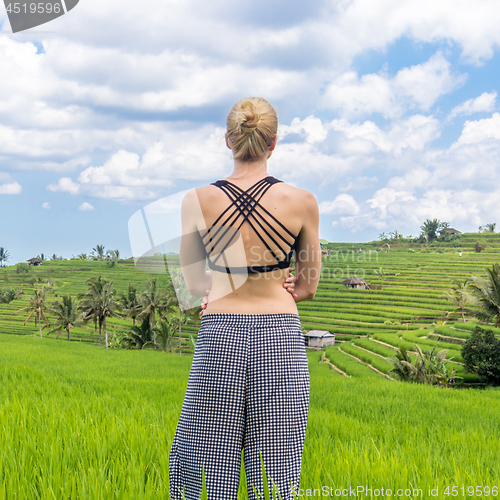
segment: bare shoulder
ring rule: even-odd
[[[280,194],[285,197],[290,199],[296,206],[300,207],[300,210],[311,211],[317,211],[318,205],[315,195],[311,192],[305,189],[299,188],[283,182],[283,183],[278,184],[280,190]]]
[[[202,202],[210,202],[213,198],[217,196],[217,188],[211,185],[207,185],[202,187],[189,190],[185,195],[182,202],[183,206],[191,206],[194,204],[199,204]]]

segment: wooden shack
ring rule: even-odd
[[[360,289],[370,289],[370,287],[365,281],[360,278],[356,277],[351,277],[341,283],[345,285],[345,287]]]
[[[311,347],[317,347],[321,348],[322,347],[331,346],[335,344],[335,335],[327,331],[312,330],[305,334],[305,340],[306,346]]]
[[[26,261],[32,266],[37,266],[42,264],[42,260],[39,258],[33,258]]]

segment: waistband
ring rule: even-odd
[[[224,322],[242,324],[274,324],[285,323],[300,324],[300,318],[298,314],[290,313],[276,313],[254,314],[226,313],[210,313],[206,314],[203,314],[201,318],[201,323],[217,323]]]

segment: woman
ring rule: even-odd
[[[195,295],[203,295],[209,290],[208,303],[203,314],[185,398],[169,458],[170,494],[172,499],[182,499],[182,489],[187,500],[198,500],[202,489],[202,466],[205,473],[208,497],[212,500],[236,500],[240,476],[242,449],[249,497],[254,499],[254,487],[263,493],[262,457],[267,476],[274,481],[283,500],[293,498],[292,491],[298,489],[309,402],[309,376],[304,342],[296,302],[314,298],[320,274],[321,256],[318,232],[319,219],[317,202],[310,192],[290,186],[267,174],[267,161],[276,147],[278,122],[275,110],[265,99],[252,97],[240,100],[231,109],[227,122],[226,144],[233,151],[234,172],[226,179],[188,193],[183,201],[182,220],[181,265],[188,290]],[[294,293],[288,293],[284,284],[289,272],[290,261],[294,252],[296,277]],[[211,270],[206,271],[206,260]]]

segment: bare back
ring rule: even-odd
[[[226,267],[239,266],[271,266],[276,264],[277,260],[283,261],[290,250],[290,245],[294,243],[296,254],[296,271],[314,268],[319,277],[320,256],[318,230],[317,204],[313,195],[307,191],[293,187],[282,182],[277,182],[268,188],[258,202],[261,213],[253,219],[242,217],[232,226],[237,229],[238,245],[234,245],[223,254],[223,263]],[[283,283],[289,272],[289,267],[270,271],[245,274],[242,281],[240,276],[211,269],[212,287],[209,296],[209,302],[204,314],[224,312],[246,314],[289,313],[298,314],[294,298],[283,288]],[[232,201],[225,192],[214,184],[196,190],[197,201],[201,209],[201,215],[191,222],[193,229],[196,228],[201,236],[206,233],[207,229],[221,224],[221,214],[227,213]],[[255,179],[243,179],[230,182],[235,193],[246,192],[255,183]],[[298,282],[302,279],[304,285],[308,278],[297,276]],[[256,207],[250,200],[247,207]]]

